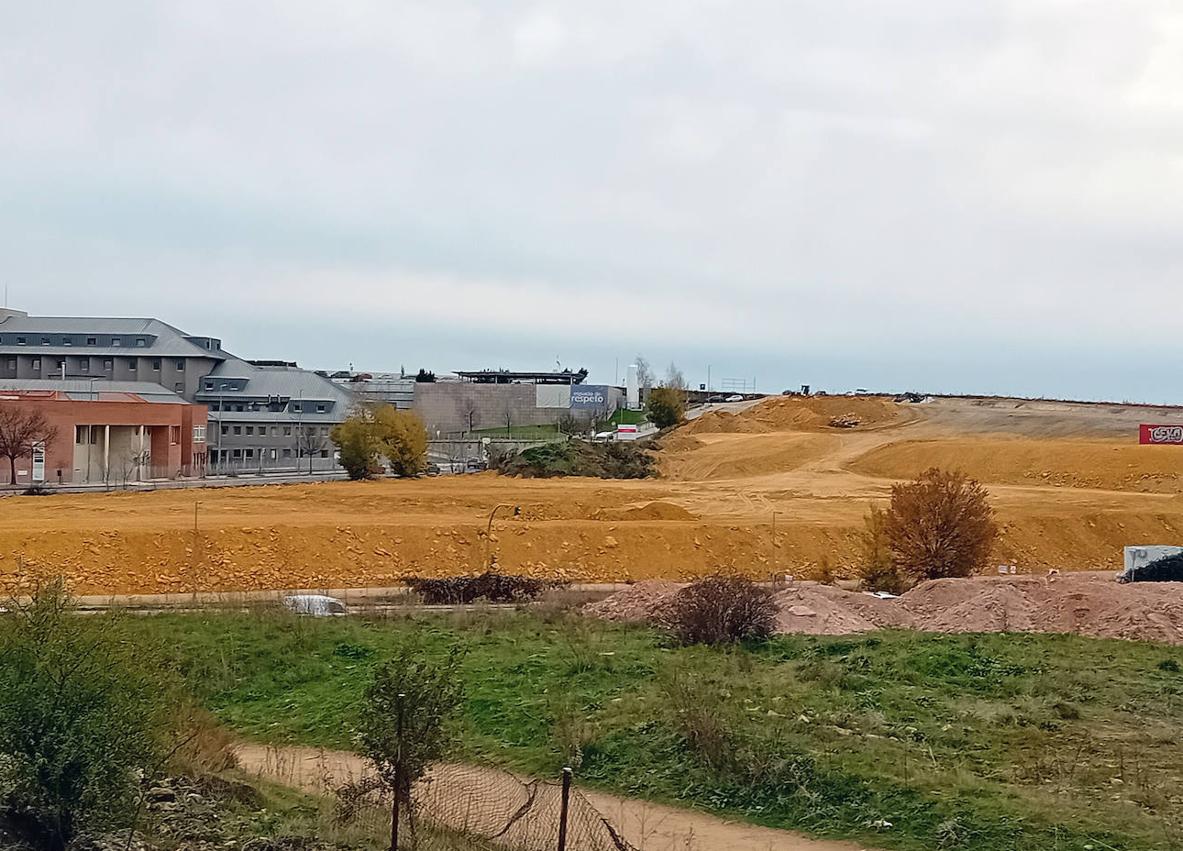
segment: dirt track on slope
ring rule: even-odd
[[[858,851],[866,846],[812,839],[798,834],[729,821],[690,810],[671,807],[577,788],[572,813],[579,816],[587,803],[615,828],[621,837],[641,851]],[[248,772],[319,795],[347,782],[356,782],[367,774],[364,760],[353,753],[296,747],[271,747],[244,744],[237,751],[241,767]],[[466,765],[444,765],[433,771],[425,813],[462,813],[470,820],[499,802],[512,814],[516,801],[503,801],[517,784],[502,771]],[[553,825],[557,808],[550,800],[541,800],[538,809],[546,824],[531,824],[529,817],[515,825],[515,830],[536,841]],[[576,847],[607,847],[607,843],[594,841],[595,837],[586,837],[582,846],[578,834],[572,841]],[[557,798],[557,788],[543,789],[539,797]],[[455,829],[474,828],[473,822],[448,824]],[[515,847],[512,834],[502,837],[507,846]],[[547,841],[539,847],[552,847],[554,841]]]
[[[1183,543],[1183,501],[1175,484],[1183,470],[1183,450],[1135,445],[1138,421],[1183,422],[1183,411],[954,398],[915,406],[873,398],[773,399],[735,415],[707,414],[666,439],[660,462],[665,478],[644,481],[518,480],[487,474],[414,480],[0,499],[0,590],[19,587],[37,576],[64,572],[80,594],[387,586],[409,575],[440,575],[482,570],[493,558],[502,570],[583,582],[686,577],[725,567],[762,577],[778,572],[807,577],[825,557],[841,572],[857,558],[858,536],[868,505],[888,498],[893,478],[910,476],[933,464],[964,467],[988,484],[1002,529],[996,560],[1017,563],[1022,571],[1116,569],[1126,544]],[[520,517],[498,516],[491,540],[484,535],[489,512],[497,504],[521,505]],[[830,428],[830,418],[850,414],[862,420],[855,429]]]

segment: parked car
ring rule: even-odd
[[[323,595],[307,594],[299,594],[284,597],[282,601],[283,606],[293,613],[317,617],[339,617],[347,614],[347,608],[343,602],[335,598]]]
[[[730,402],[740,402],[744,401],[744,397],[739,394],[734,394],[727,397],[725,401]]]

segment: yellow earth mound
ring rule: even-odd
[[[679,430],[694,435],[725,433],[756,434],[784,431],[829,431],[834,429],[830,423],[834,418],[852,416],[860,421],[859,427],[882,425],[897,419],[901,406],[884,397],[774,397],[737,414],[724,411],[708,412]]]
[[[601,520],[633,521],[644,520],[689,521],[695,520],[696,516],[680,506],[668,502],[654,501],[641,506],[631,507],[620,509],[602,509],[596,512],[596,519]]]
[[[681,481],[709,481],[746,478],[795,470],[810,462],[823,458],[835,449],[840,439],[837,435],[781,433],[773,434],[739,435],[706,435],[696,438],[698,449],[673,453],[664,450],[660,457],[660,469],[665,478]]]
[[[1000,438],[962,438],[956,439],[910,440],[887,444],[871,451],[850,465],[850,469],[871,476],[895,479],[911,479],[930,467],[957,468],[984,483],[1050,486],[1168,494],[1179,492],[1183,474],[1183,448],[1161,446],[1140,446],[1127,440],[1043,440]]]

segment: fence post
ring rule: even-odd
[[[566,851],[570,791],[573,773],[571,767],[564,767],[562,775],[561,805],[558,838],[558,851]]]
[[[400,692],[397,696],[397,726],[396,730],[397,750],[395,768],[394,789],[391,819],[391,840],[390,851],[398,851],[400,818],[403,781],[403,764],[402,755],[403,733],[403,713],[405,694]]]

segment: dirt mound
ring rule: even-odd
[[[1171,644],[1183,644],[1183,583],[1118,584],[1111,574],[1065,574],[1042,577],[1022,577],[936,580],[919,585],[900,599],[901,606],[914,615],[913,627],[924,630],[946,632],[984,632],[1021,631],[1048,633],[1076,633],[1095,637],[1153,641]]]
[[[660,501],[654,501],[641,506],[637,506],[620,509],[602,509],[596,512],[595,516],[596,520],[619,521],[659,520],[676,521],[692,521],[697,519],[696,515],[679,506],[672,503]]]
[[[637,583],[604,599],[587,605],[583,610],[586,614],[608,621],[633,622],[650,621],[654,619],[662,608],[683,585],[675,582],[655,580]]]
[[[784,431],[826,431],[836,428],[832,423],[840,421],[848,423],[841,428],[865,428],[890,422],[898,416],[899,406],[891,400],[881,397],[774,397],[737,414],[722,411],[706,413],[680,430],[690,434],[728,433],[757,434]]]
[[[837,635],[873,631],[881,625],[865,616],[845,600],[845,595],[857,596],[855,593],[802,584],[793,586],[779,593],[775,599],[781,611],[777,621],[777,632],[785,634]]]
[[[747,411],[737,414],[726,411],[713,411],[704,414],[678,430],[688,435],[705,434],[759,434],[772,432],[773,428],[756,420]]]
[[[660,448],[663,454],[673,454],[696,451],[706,445],[702,440],[689,433],[684,429],[679,429],[660,439]]]
[[[979,633],[983,632],[1044,631],[1038,605],[1025,590],[1010,582],[972,582],[962,583],[961,590],[971,592],[968,597],[964,593],[955,596],[951,605],[933,610],[926,616],[916,616],[911,626],[927,631]],[[901,605],[907,609],[909,602],[906,595]]]
[[[961,469],[981,482],[1177,494],[1183,481],[1183,455],[1173,447],[1139,446],[1136,441],[1061,439],[981,438],[901,441],[877,448],[855,461],[850,469],[872,476],[909,480],[932,466]]]
[[[774,474],[798,469],[807,464],[821,459],[834,450],[839,438],[832,435],[802,433],[798,434],[781,433],[749,436],[690,438],[699,442],[700,449],[674,454],[661,453],[659,464],[663,478],[679,481],[716,481]]]
[[[884,600],[866,594],[806,582],[790,585],[775,596],[780,610],[777,631],[783,634],[837,635],[867,632],[882,628],[908,628],[931,632],[962,633],[1010,632],[1073,633],[1094,637],[1152,641],[1168,644],[1183,644],[1183,583],[1117,584],[1112,575],[1078,574],[1041,577],[1019,577],[935,580],[923,583],[900,598]],[[613,621],[654,621],[680,584],[646,581],[585,608],[586,613]]]

